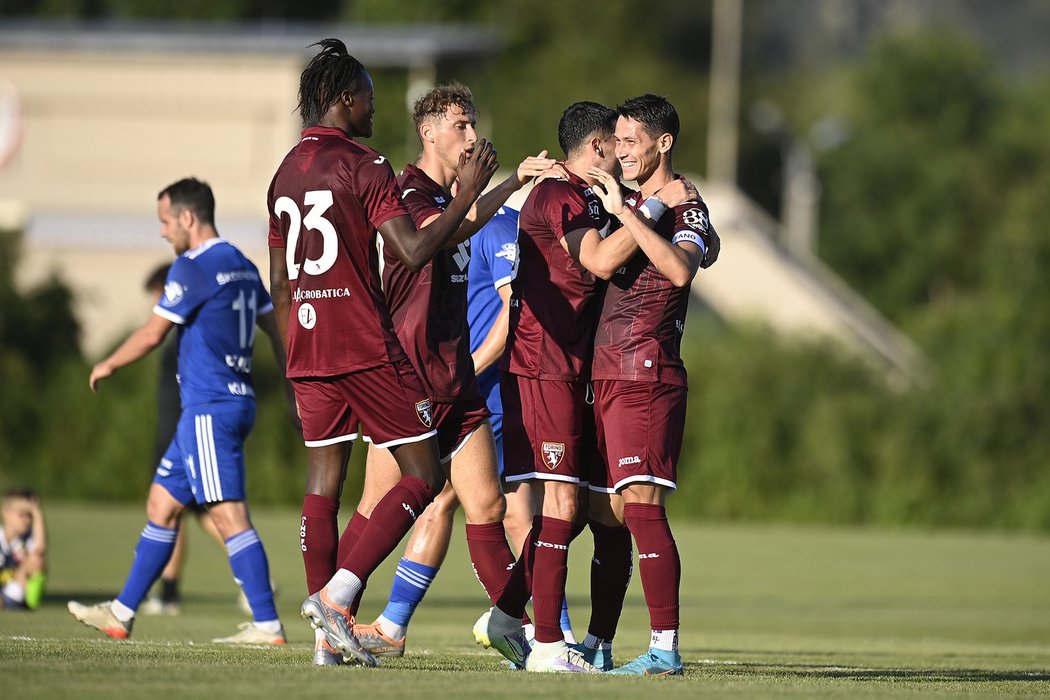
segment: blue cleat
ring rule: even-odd
[[[666,676],[679,675],[683,674],[683,666],[678,652],[651,648],[646,652],[633,661],[623,666],[607,671],[610,675]]]
[[[574,649],[582,654],[584,659],[600,672],[604,672],[612,670],[613,666],[613,658],[610,650],[589,648],[583,643],[569,645]]]

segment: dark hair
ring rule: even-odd
[[[3,494],[2,501],[5,504],[13,500],[32,500],[38,498],[37,492],[30,488],[26,487],[11,487]]]
[[[195,178],[185,178],[174,183],[159,192],[157,199],[159,200],[166,196],[170,198],[173,210],[177,213],[184,209],[189,209],[204,224],[214,224],[215,201],[211,188],[207,183]]]
[[[344,90],[352,90],[358,80],[365,72],[364,66],[347,52],[346,45],[340,40],[333,38],[326,38],[312,45],[321,47],[320,52],[312,58],[302,73],[300,79],[298,110],[305,126],[316,125],[332,105],[337,101]]]
[[[677,141],[680,128],[680,122],[678,114],[673,105],[664,97],[651,94],[646,94],[626,101],[621,105],[617,107],[617,113],[621,116],[638,121],[649,136],[655,139],[668,132]]]
[[[417,132],[423,121],[430,117],[443,117],[447,109],[451,106],[459,106],[464,112],[471,111],[478,113],[473,103],[473,98],[470,89],[458,82],[453,82],[435,87],[424,93],[413,105],[413,118]]]
[[[601,138],[605,138],[614,132],[617,115],[616,111],[595,102],[582,101],[572,104],[564,111],[559,123],[558,134],[559,145],[566,157],[584,145],[588,138],[596,134]]]
[[[163,263],[150,272],[145,281],[144,285],[145,291],[151,291],[163,288],[166,282],[167,276],[171,266],[171,263]]]

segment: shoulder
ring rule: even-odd
[[[701,199],[696,201],[691,201],[680,204],[673,208],[675,220],[676,229],[688,228],[702,234],[707,234],[711,228],[707,206]]]
[[[567,180],[555,179],[548,179],[539,183],[534,187],[526,202],[535,207],[545,207],[555,204],[573,201],[583,201],[584,191],[579,186]]]

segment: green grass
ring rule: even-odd
[[[65,600],[97,601],[114,596],[126,573],[143,519],[141,508],[49,504],[52,568],[47,600],[37,613],[0,612],[0,694],[5,698],[273,698],[312,698],[357,696],[442,698],[567,697],[637,698],[640,693],[658,692],[662,699],[704,695],[746,697],[972,697],[1050,695],[1050,538],[1016,534],[930,533],[678,524],[676,534],[683,559],[681,653],[687,669],[683,678],[647,679],[526,675],[503,669],[497,654],[474,646],[469,627],[487,604],[471,573],[460,524],[447,563],[412,622],[408,656],[375,669],[311,667],[312,631],[296,615],[305,587],[298,547],[298,515],[292,511],[259,511],[253,516],[265,542],[279,590],[278,606],[290,637],[288,648],[223,648],[207,641],[232,632],[243,618],[234,604],[236,594],[223,553],[192,523],[183,615],[169,618],[139,617],[132,642],[114,642],[75,622],[65,610]],[[628,661],[647,645],[647,614],[637,576],[628,595],[617,641],[617,661]],[[586,631],[588,535],[573,548],[568,599],[578,635]],[[390,561],[374,575],[361,617],[369,620],[384,604],[393,569]]]

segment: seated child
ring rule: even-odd
[[[7,608],[35,609],[41,604],[46,580],[46,539],[44,522],[38,494],[28,489],[10,489],[0,500],[0,585],[0,609]]]

